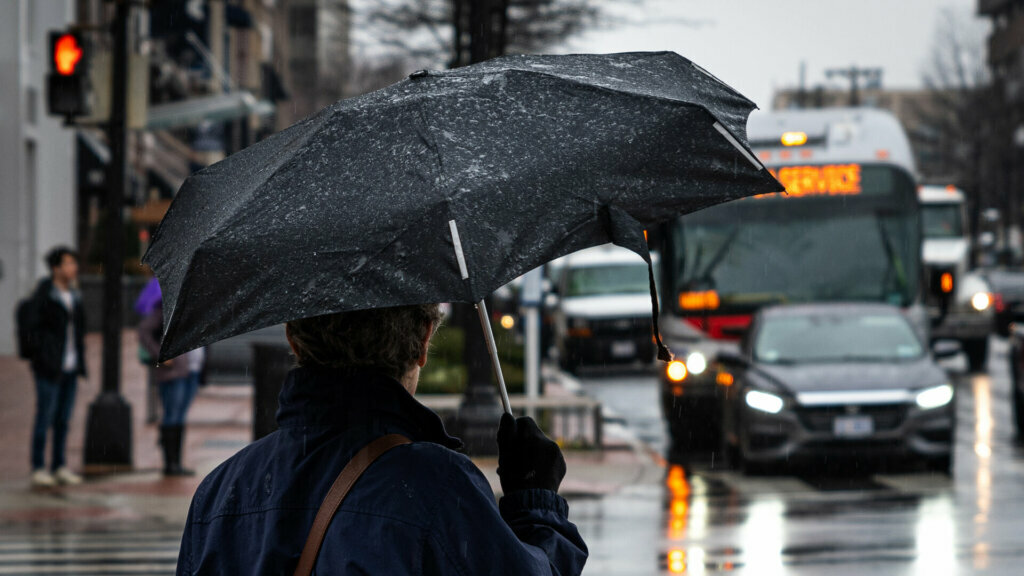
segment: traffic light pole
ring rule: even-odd
[[[131,407],[120,394],[122,309],[122,272],[124,260],[123,217],[123,200],[126,194],[127,174],[127,102],[129,33],[131,0],[116,0],[116,14],[113,26],[112,82],[110,115],[108,127],[108,142],[111,152],[106,200],[106,242],[104,260],[102,389],[98,397],[90,404],[87,424],[84,460],[87,472],[101,472],[132,467],[132,430]]]

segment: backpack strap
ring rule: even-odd
[[[359,478],[374,461],[389,450],[397,446],[410,443],[409,439],[396,433],[375,439],[356,453],[336,478],[318,511],[294,573],[295,576],[307,576],[311,574],[330,523],[348,493]]]

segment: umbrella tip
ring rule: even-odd
[[[409,74],[409,78],[412,79],[420,78],[428,76],[429,74],[428,70],[423,69],[412,72],[413,73]]]

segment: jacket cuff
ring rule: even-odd
[[[568,518],[568,503],[554,491],[543,489],[526,489],[514,491],[502,497],[499,502],[499,510],[503,517],[515,516],[522,512],[539,509],[554,512],[563,517]]]

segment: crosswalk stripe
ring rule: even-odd
[[[83,552],[72,550],[60,551],[7,554],[0,555],[0,566],[20,562],[30,562],[34,564],[68,560],[78,561],[135,559],[142,560],[172,560],[176,562],[178,555],[178,549],[172,550],[150,551],[115,551],[111,550],[101,551]]]
[[[90,532],[86,531],[78,532],[14,533],[0,533],[0,545],[6,542],[58,540],[62,542],[71,541],[99,540],[110,541],[115,540],[119,542],[128,541],[154,540],[163,541],[180,541],[182,534],[181,530],[169,530],[165,531],[135,532]]]
[[[165,529],[148,526],[140,530],[110,531],[92,531],[84,527],[79,531],[41,533],[4,531],[0,536],[0,575],[15,574],[29,576],[60,576],[72,574],[78,576],[112,575],[167,576],[174,574],[181,538],[181,529]]]
[[[174,573],[174,566],[139,563],[137,564],[99,564],[87,567],[83,567],[78,565],[33,567],[29,566],[0,566],[0,574],[7,574],[41,576],[73,574],[77,576],[83,576],[108,574],[129,575],[166,575]]]
[[[177,539],[169,540],[158,543],[151,541],[128,542],[92,541],[85,542],[75,541],[28,541],[0,543],[0,554],[10,551],[29,550],[43,550],[51,548],[58,549],[83,550],[110,549],[120,550],[131,549],[135,550],[158,549],[171,549],[178,550],[180,541]]]

